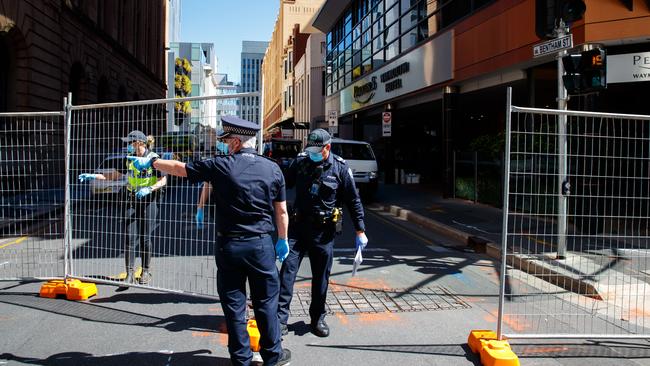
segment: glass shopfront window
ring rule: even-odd
[[[328,66],[326,80],[326,89],[329,96],[361,77],[371,72],[392,59],[426,41],[440,31],[452,25],[459,20],[496,1],[497,0],[354,0],[347,10],[326,36]]]

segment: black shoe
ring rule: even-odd
[[[324,316],[323,316],[316,322],[312,322],[311,325],[311,332],[315,335],[319,337],[328,337],[330,332]]]
[[[134,284],[135,282],[135,278],[133,272],[134,271],[128,271],[127,274],[126,278],[123,281],[124,283],[129,284]],[[121,292],[129,289],[129,286],[119,286],[116,290],[116,292]]]
[[[290,364],[291,358],[291,351],[288,349],[284,348],[283,347],[281,356],[278,361],[277,366],[288,365]]]
[[[139,279],[139,284],[145,285],[148,284],[151,280],[152,276],[151,272],[147,269],[143,269],[142,273]]]
[[[280,325],[281,335],[283,336],[288,334],[288,328],[287,324],[284,324],[280,323]]]

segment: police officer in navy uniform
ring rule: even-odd
[[[256,140],[255,135],[260,130],[257,124],[231,116],[222,116],[223,133],[220,137],[228,146],[229,154],[187,164],[173,160],[130,158],[138,168],[151,166],[165,173],[188,178],[194,182],[209,182],[213,187],[212,200],[216,207],[217,240],[215,253],[217,268],[217,287],[228,330],[228,347],[233,365],[250,365],[253,356],[246,327],[246,279],[249,283],[255,316],[260,333],[260,353],[265,365],[287,365],[291,359],[290,351],[281,347],[281,336],[277,314],[279,288],[280,284],[275,259],[284,260],[290,250],[287,241],[288,219],[284,178],[277,164],[266,158],[257,154],[254,148]],[[273,222],[274,215],[278,233],[278,240],[274,248],[271,235],[275,230]]]
[[[329,278],[333,260],[333,249],[335,236],[339,230],[336,225],[340,223],[342,213],[338,211],[340,203],[344,202],[349,209],[356,232],[356,247],[364,249],[368,241],[365,234],[364,213],[360,198],[354,182],[351,170],[344,159],[330,152],[331,148],[331,135],[323,129],[317,129],[309,133],[306,151],[297,157],[286,172],[287,188],[296,187],[293,218],[291,225],[292,236],[296,239],[291,248],[290,252],[281,269],[281,285],[278,314],[283,335],[288,333],[287,325],[295,280],[301,261],[305,255],[309,255],[312,277],[312,294],[310,307],[311,329],[316,336],[327,337],[330,329],[325,321],[325,304]]]

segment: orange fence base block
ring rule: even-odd
[[[248,320],[247,329],[250,338],[250,342],[251,350],[254,352],[259,352],[260,348],[259,339],[260,341],[260,333],[258,328],[257,327],[256,320],[252,319]]]
[[[490,330],[472,330],[468,338],[468,344],[473,353],[480,353],[483,346],[482,340],[496,340],[497,336],[495,332]]]
[[[495,332],[488,330],[472,330],[468,338],[468,344],[473,353],[480,353],[480,358],[482,366],[519,366],[520,364],[518,358],[514,353],[506,340],[499,341]]]
[[[52,280],[42,285],[39,295],[42,297],[51,298],[55,298],[59,296],[63,296],[70,300],[87,300],[88,298],[97,294],[97,286],[93,283],[85,283],[75,279],[70,280]]]

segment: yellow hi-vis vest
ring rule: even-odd
[[[134,192],[141,188],[150,187],[157,183],[158,177],[154,173],[153,168],[151,167],[143,171],[140,171],[136,169],[131,161],[127,160],[127,176],[128,184],[127,189],[132,192]],[[149,151],[144,157],[149,158],[155,157],[159,157],[158,154]]]

